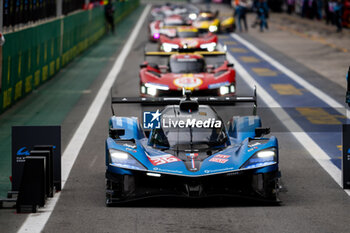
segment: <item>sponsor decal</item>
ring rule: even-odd
[[[220,154],[216,155],[208,161],[213,162],[224,164],[225,163],[226,163],[231,156],[227,155]]]
[[[138,151],[131,148],[125,148],[126,150],[136,153]]]
[[[191,76],[184,76],[180,78],[175,79],[174,81],[174,85],[181,88],[191,89],[191,90],[199,86],[203,83],[202,79],[195,77]]]
[[[232,170],[235,168],[233,167],[228,167],[230,168],[226,168],[211,170],[204,170],[204,173],[208,174],[209,173],[226,172],[224,171]]]
[[[219,155],[216,155],[213,157],[226,159],[232,156],[228,155],[218,154]]]
[[[216,89],[221,87],[222,86],[226,86],[230,85],[230,82],[219,82],[221,83],[216,83],[208,85],[208,89]]]
[[[138,146],[134,145],[131,145],[126,143],[124,144],[123,145],[123,146],[128,147],[134,149]]]
[[[254,150],[258,149],[258,147],[254,147],[249,149],[246,151],[250,152]]]
[[[162,168],[155,167],[154,169],[153,167],[153,171],[163,172],[178,173],[180,174],[184,172],[183,171],[177,170],[162,169]]]
[[[247,145],[249,146],[247,147],[255,147],[259,145],[261,145],[261,143],[260,142],[256,142],[252,144]]]
[[[194,39],[184,39],[182,40],[181,41],[181,45],[184,46],[186,45],[188,48],[193,48],[197,46],[198,45],[198,41]]]
[[[227,162],[228,160],[229,159],[224,159],[213,157],[215,158],[212,158],[208,161],[220,163],[223,164]]]
[[[181,161],[181,160],[174,156],[169,154],[165,155],[157,156],[150,156],[148,157],[151,163],[155,166],[156,166],[168,163],[176,162]]]

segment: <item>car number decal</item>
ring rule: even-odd
[[[200,78],[194,77],[182,77],[174,80],[174,84],[179,87],[183,88],[194,88],[200,86],[203,82]]]
[[[176,157],[172,155],[162,155],[160,156],[152,156],[152,157],[150,156],[148,157],[151,163],[155,166],[156,166],[168,163],[180,161],[182,161]]]

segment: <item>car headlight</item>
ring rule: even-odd
[[[212,32],[216,32],[218,29],[218,27],[214,25],[212,25],[209,27],[209,31]]]
[[[189,13],[189,17],[191,20],[195,20],[197,17],[197,15],[195,13],[191,13],[190,15]]]
[[[174,49],[175,50],[179,48],[179,45],[170,43],[164,43],[163,42],[162,47],[165,52],[170,52]]]
[[[140,163],[132,156],[128,153],[114,149],[109,149],[110,160],[110,164],[117,167],[129,169],[138,170],[146,170],[144,166]]]
[[[150,88],[155,88],[161,90],[169,90],[169,87],[167,85],[154,83],[145,83],[145,87]]]
[[[275,148],[272,148],[268,149],[259,151],[252,156],[241,168],[247,168],[245,169],[253,168],[262,167],[275,164],[276,162],[277,164],[277,155],[276,150]]]
[[[216,43],[214,42],[210,42],[212,43],[201,44],[200,47],[202,49],[206,49],[210,52],[214,51],[216,47]]]
[[[167,85],[152,83],[145,83],[145,84],[141,86],[141,93],[143,94],[147,94],[152,96],[156,96],[159,89],[160,90],[169,90],[169,87]]]

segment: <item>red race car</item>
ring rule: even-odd
[[[156,42],[160,37],[160,35],[166,35],[170,37],[175,37],[176,35],[176,27],[181,26],[188,25],[189,22],[187,22],[179,15],[171,15],[173,16],[169,16],[162,20],[158,20],[154,21],[149,24],[149,40],[152,42]]]
[[[165,35],[160,35],[159,41],[160,45],[160,50],[166,52],[181,50],[188,50],[195,51],[202,50],[211,52],[215,50],[217,43],[218,39],[216,34],[211,33],[199,34],[198,29],[192,26],[186,26],[176,28],[176,38],[171,38]]]
[[[211,52],[184,53],[172,52],[168,53],[162,52],[149,52],[145,54],[147,60],[141,65],[140,76],[140,94],[142,97],[153,96],[182,96],[184,90],[192,90],[193,96],[231,96],[235,94],[236,81],[235,80],[235,71],[232,64],[228,63],[225,53],[217,51]]]

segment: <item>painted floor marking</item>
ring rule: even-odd
[[[252,68],[253,71],[260,76],[265,77],[270,77],[277,76],[277,72],[274,71],[268,68]]]
[[[238,44],[234,41],[227,41],[223,44],[228,45],[236,45]],[[224,38],[219,38],[222,39]],[[227,37],[227,39],[228,39],[228,38]]]
[[[235,53],[247,53],[248,51],[246,49],[240,48],[231,48],[230,50]]]
[[[137,22],[130,36],[121,52],[107,76],[96,96],[89,108],[84,118],[69,143],[62,156],[62,191],[54,196],[54,198],[48,199],[45,207],[39,209],[38,213],[33,214],[29,214],[27,218],[18,231],[21,233],[32,233],[41,232],[44,228],[59,199],[65,184],[68,179],[70,172],[79,153],[88,135],[100,112],[104,103],[110,94],[110,90],[118,75],[122,68],[126,58],[130,51],[138,35],[142,25],[146,18],[150,9],[151,5],[148,4]]]
[[[296,110],[296,107],[322,107],[328,113],[337,117],[340,122],[346,123],[347,116],[346,118],[347,109],[343,107],[339,108],[329,107],[329,104],[306,88],[288,76],[286,73],[282,72],[263,58],[259,65],[259,66],[268,68],[277,72],[278,76],[274,77],[270,77],[267,79],[259,79],[256,74],[252,70],[255,64],[245,63],[241,63],[244,67],[255,79],[258,82],[264,87],[279,104],[285,108],[285,110],[299,125],[328,155],[333,163],[341,170],[341,161],[339,158],[339,154],[340,154],[335,145],[341,144],[341,124],[313,124]],[[303,91],[303,95],[279,95],[271,85],[276,83],[291,84]],[[231,39],[237,42],[239,47],[248,50],[247,56],[255,56],[260,59],[261,57],[249,48],[242,44],[234,38]],[[270,56],[264,54],[268,57]]]
[[[311,107],[313,108],[307,107],[297,107],[296,110],[313,124],[330,125],[341,125],[342,123],[337,119],[337,115],[333,115],[329,113],[324,109],[323,108]]]
[[[232,37],[244,45],[264,60],[266,61],[276,68],[303,87],[328,105],[336,110],[342,114],[344,114],[343,109],[344,111],[344,106],[322,91],[286,67],[259,49],[249,42],[245,40],[239,36],[235,34],[231,34]],[[350,112],[347,108],[346,111],[346,115],[350,120]],[[344,75],[345,77],[345,72]]]
[[[297,89],[294,85],[290,84],[271,84],[271,86],[278,94],[283,95],[303,95],[302,91],[299,89]]]
[[[260,62],[260,60],[253,56],[241,56],[238,58],[244,62],[249,63],[256,63]]]
[[[235,64],[235,68],[238,73],[243,79],[246,83],[246,84],[252,88],[257,87],[257,92],[259,99],[263,101],[271,110],[276,116],[286,127],[295,138],[305,149],[335,181],[338,185],[342,187],[341,177],[341,173],[338,167],[330,161],[330,158],[307,133],[305,133],[301,127],[297,124],[274,98],[258,83],[255,80],[232,55],[228,52],[227,58],[231,63]],[[350,190],[344,190],[349,196],[350,196]],[[218,46],[222,49],[222,45]]]

